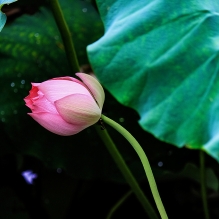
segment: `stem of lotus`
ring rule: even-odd
[[[202,201],[203,207],[205,218],[206,219],[210,219],[207,200],[206,182],[206,178],[205,163],[205,156],[204,151],[200,150],[200,175],[201,189]]]
[[[59,3],[58,0],[49,0],[50,6],[51,9],[57,25],[61,35],[65,49],[66,54],[69,64],[71,68],[72,74],[75,74],[76,72],[80,72],[80,69],[76,53],[72,38],[73,38],[68,26],[66,22],[63,14]]]
[[[118,200],[114,206],[112,208],[108,214],[106,218],[106,219],[110,219],[114,216],[113,215],[116,211],[127,199],[132,193],[132,190],[128,191],[123,197],[122,195],[122,198]]]
[[[125,129],[119,124],[107,117],[103,115],[101,117],[103,121],[112,127],[125,137],[129,142],[132,146],[138,155],[141,161],[147,177],[151,190],[153,196],[159,212],[162,219],[168,219],[166,212],[159,194],[157,187],[151,168],[148,160],[146,155],[144,151],[140,145],[134,137]]]
[[[145,211],[148,215],[150,219],[157,219],[159,218],[156,213],[156,212],[150,203],[147,198],[144,194],[130,170],[126,164],[123,158],[112,140],[108,133],[106,129],[100,128],[100,127],[96,125],[95,127],[96,127],[97,132],[100,136],[106,147],[109,152],[126,180],[132,189],[132,190],[141,204]]]

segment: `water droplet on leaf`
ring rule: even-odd
[[[87,8],[83,8],[82,10],[85,14],[87,12]]]
[[[15,85],[15,83],[13,81],[11,84],[11,87],[14,87]]]

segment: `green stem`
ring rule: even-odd
[[[123,197],[119,199],[110,211],[107,216],[106,219],[111,219],[114,213],[126,200],[132,193],[132,190],[131,190],[128,192],[123,196],[121,196]]]
[[[201,187],[201,191],[203,207],[204,211],[205,219],[210,219],[208,207],[207,198],[206,183],[206,179],[205,164],[205,160],[204,151],[200,150],[200,175]]]
[[[80,69],[77,57],[72,39],[72,34],[71,34],[63,14],[59,3],[58,0],[48,0],[57,25],[61,35],[65,49],[66,55],[71,69],[73,74],[80,71]]]
[[[157,219],[159,218],[148,200],[139,186],[138,183],[129,169],[121,155],[115,145],[108,133],[106,129],[102,130],[101,130],[99,126],[95,125],[96,129],[101,138],[112,157],[123,175],[127,182],[130,186],[138,199],[142,205],[145,211],[148,215],[150,219]]]
[[[159,212],[162,219],[167,219],[168,217],[159,194],[155,180],[150,166],[149,162],[145,153],[140,145],[132,135],[125,129],[120,125],[106,116],[102,115],[101,117],[104,122],[111,126],[126,138],[133,147],[136,152],[138,155],[143,165],[151,190],[153,196]]]

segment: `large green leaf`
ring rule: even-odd
[[[4,4],[9,4],[18,0],[0,0],[0,32],[4,26],[6,22],[6,15],[5,14],[1,12],[1,8],[2,8]]]
[[[141,117],[139,122],[143,129],[148,131],[160,139],[180,147],[186,146],[195,149],[202,149],[219,161],[219,45],[219,2],[214,0],[184,0],[176,1],[154,0],[129,1],[121,0],[96,0],[105,28],[105,34],[101,39],[88,47],[89,58],[95,73],[103,85],[116,97],[118,101],[137,110]]]

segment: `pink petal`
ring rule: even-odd
[[[76,74],[83,82],[88,88],[90,90],[98,104],[101,110],[102,110],[103,105],[105,98],[105,94],[103,89],[100,83],[93,77],[87,74],[81,73],[76,73]]]
[[[50,79],[51,80],[64,80],[71,81],[84,85],[82,84],[84,83],[79,80],[75,78],[69,76],[66,76],[62,77],[58,77]]]
[[[64,97],[72,94],[79,93],[83,94],[90,95],[89,91],[82,85],[76,82],[67,80],[60,80],[54,79],[56,80],[49,80],[41,83],[38,87],[38,88],[46,97],[50,102],[55,102],[55,101]]]
[[[33,113],[48,112],[54,114],[58,114],[58,113],[55,106],[54,107],[54,103],[52,103],[46,99],[45,95],[41,96],[36,100],[33,103],[33,105],[31,109]]]
[[[26,104],[26,106],[28,106],[31,110],[33,107],[33,99],[36,99],[38,96],[38,91],[39,91],[37,87],[32,84],[32,87],[30,91],[29,90],[29,94],[28,96],[24,98],[24,100]]]
[[[58,135],[67,136],[73,135],[76,134],[85,128],[87,128],[86,127],[79,125],[75,125],[68,123],[61,118],[61,116],[55,114],[47,113],[29,113],[30,116],[42,126],[46,129]]]
[[[24,98],[25,104],[25,105],[31,109],[32,107],[32,102],[30,98],[28,97],[30,96],[28,96]]]
[[[89,96],[81,94],[73,94],[56,101],[55,104],[57,110],[63,119],[68,122],[74,124],[82,125],[87,127],[94,124],[95,123],[99,120],[101,115],[101,111],[99,107],[95,101],[92,96]]]

